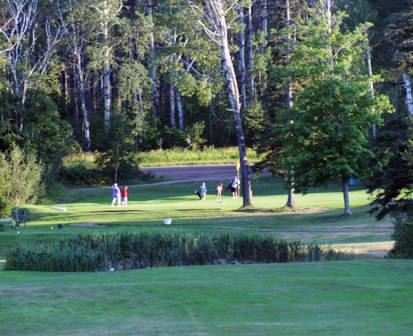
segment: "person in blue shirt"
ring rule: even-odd
[[[205,183],[204,181],[200,187],[199,191],[200,191],[201,200],[206,200],[207,188]]]
[[[121,199],[120,188],[119,188],[117,183],[114,183],[112,187],[113,197],[112,201],[111,206],[114,206],[117,201],[119,207],[121,204]]]

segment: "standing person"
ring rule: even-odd
[[[128,186],[125,185],[122,189],[121,194],[122,199],[122,203],[120,204],[127,206],[128,204]]]
[[[216,188],[216,193],[217,191],[216,198],[216,203],[221,203],[222,201],[222,197],[223,183],[218,183],[217,187]]]
[[[114,183],[112,187],[113,197],[111,206],[114,206],[117,201],[118,205],[119,207],[120,205],[121,197],[120,190],[117,183]]]
[[[207,188],[205,182],[202,182],[202,185],[201,185],[199,190],[200,194],[201,200],[206,200]]]
[[[234,176],[233,180],[231,182],[230,188],[232,193],[232,197],[235,198],[239,197],[238,196],[238,187],[240,182],[237,176]]]

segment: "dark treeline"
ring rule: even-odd
[[[132,158],[135,152],[179,146],[197,148],[203,144],[220,146],[239,145],[244,206],[251,204],[248,171],[244,153],[246,146],[253,146],[266,155],[259,167],[271,166],[276,173],[284,175],[290,190],[288,205],[293,206],[293,190],[305,191],[310,187],[324,184],[336,177],[342,181],[344,196],[351,176],[364,178],[362,171],[370,172],[372,192],[394,180],[394,170],[402,169],[411,177],[411,159],[403,155],[409,145],[413,101],[411,92],[412,28],[412,0],[267,0],[247,1],[209,0],[205,1],[175,0],[168,1],[148,0],[1,0],[0,25],[0,148],[4,165],[10,164],[12,155],[21,157],[14,160],[14,167],[37,163],[46,183],[58,176],[62,157],[71,152],[98,152],[100,163],[115,169],[114,180],[123,162],[136,163]],[[389,204],[412,180],[399,181],[377,199],[378,210],[386,212]],[[22,202],[31,199],[2,192],[2,199],[18,198]],[[317,134],[325,145],[303,142]],[[352,213],[345,198],[345,214]],[[328,160],[336,155],[340,160]],[[16,147],[21,152],[12,154]],[[313,164],[319,172],[314,174]],[[354,139],[351,143],[342,139]],[[2,178],[8,180],[6,172]]]

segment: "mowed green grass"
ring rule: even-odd
[[[116,272],[88,273],[47,273],[0,271],[0,335],[410,335],[413,328],[413,261],[359,259],[352,261],[313,263],[251,265],[227,265],[163,268]],[[165,231],[182,232],[194,231],[210,233],[235,232],[256,233],[316,243],[349,246],[359,246],[391,243],[390,232],[379,229],[391,225],[388,219],[378,223],[368,213],[368,195],[360,188],[352,189],[351,198],[354,214],[350,217],[342,215],[342,195],[338,187],[314,191],[305,196],[297,195],[297,208],[293,211],[283,209],[286,198],[281,181],[267,177],[253,183],[254,208],[241,210],[242,201],[225,194],[222,204],[217,204],[213,195],[217,181],[207,182],[210,192],[207,201],[199,201],[193,193],[199,183],[130,187],[129,207],[110,207],[111,190],[107,188],[69,190],[52,204],[28,207],[30,214],[27,226],[21,228],[20,233],[10,230],[0,233],[0,259],[4,259],[7,250],[23,243],[50,242],[79,233],[108,232]],[[167,217],[174,218],[171,226],[165,226],[162,220]],[[94,223],[98,225],[89,227],[70,225],[76,223]],[[66,212],[51,209],[51,206],[67,207]],[[57,230],[57,224],[65,224],[62,230]]]
[[[378,243],[391,241],[390,231],[380,229],[391,225],[388,219],[378,223],[368,212],[369,195],[362,189],[353,187],[350,196],[354,214],[350,216],[343,216],[342,192],[335,186],[328,189],[315,190],[308,194],[295,196],[297,208],[293,211],[283,208],[286,200],[286,194],[281,180],[266,176],[257,181],[253,181],[253,208],[241,209],[242,198],[234,199],[228,193],[224,193],[223,203],[215,203],[215,187],[218,181],[207,181],[209,192],[206,201],[200,201],[193,192],[200,186],[198,182],[129,187],[129,207],[111,207],[111,188],[72,189],[59,196],[53,204],[29,206],[29,217],[26,227],[22,227],[18,235],[13,229],[0,234],[0,260],[4,258],[7,250],[21,243],[34,243],[40,240],[44,242],[56,240],[71,235],[86,232],[109,232],[150,230],[199,231],[212,233],[231,232],[257,233],[271,235],[291,240],[301,240],[308,243],[331,244]],[[164,226],[163,218],[173,218],[172,226]],[[95,227],[80,227],[72,224],[93,223]],[[53,206],[67,209],[67,211],[53,210]],[[64,230],[57,230],[57,224],[64,224]]]
[[[71,273],[46,273],[0,272],[0,318],[1,334],[10,336],[37,335],[252,335],[363,335],[382,336],[411,335],[413,327],[413,261],[393,260],[361,260],[336,262],[284,264],[203,266],[148,269],[133,271],[77,274]]]

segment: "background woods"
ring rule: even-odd
[[[243,191],[249,189],[249,178],[245,151],[247,146],[256,148],[263,156],[258,168],[270,167],[272,172],[285,176],[288,193],[287,205],[293,206],[293,189],[304,191],[309,187],[328,183],[337,179],[342,182],[347,214],[351,212],[345,193],[350,177],[371,178],[371,192],[385,185],[389,188],[377,195],[379,207],[385,209],[392,198],[411,185],[411,180],[403,180],[397,185],[386,183],[386,167],[412,167],[411,158],[404,154],[411,144],[411,120],[413,113],[411,81],[411,38],[412,3],[408,0],[379,1],[367,0],[279,0],[234,1],[218,0],[204,2],[181,0],[160,1],[118,0],[0,0],[0,150],[8,156],[14,148],[22,148],[20,155],[40,164],[47,187],[58,176],[63,156],[75,152],[97,152],[97,164],[104,168],[111,179],[115,179],[137,165],[135,154],[143,151],[176,147],[201,148],[205,145],[220,147],[237,145],[240,153]],[[324,163],[314,161],[307,154],[310,148]],[[249,192],[244,195],[244,205],[252,204]],[[338,145],[326,148],[326,138]],[[317,170],[311,169],[308,162],[317,163]]]

